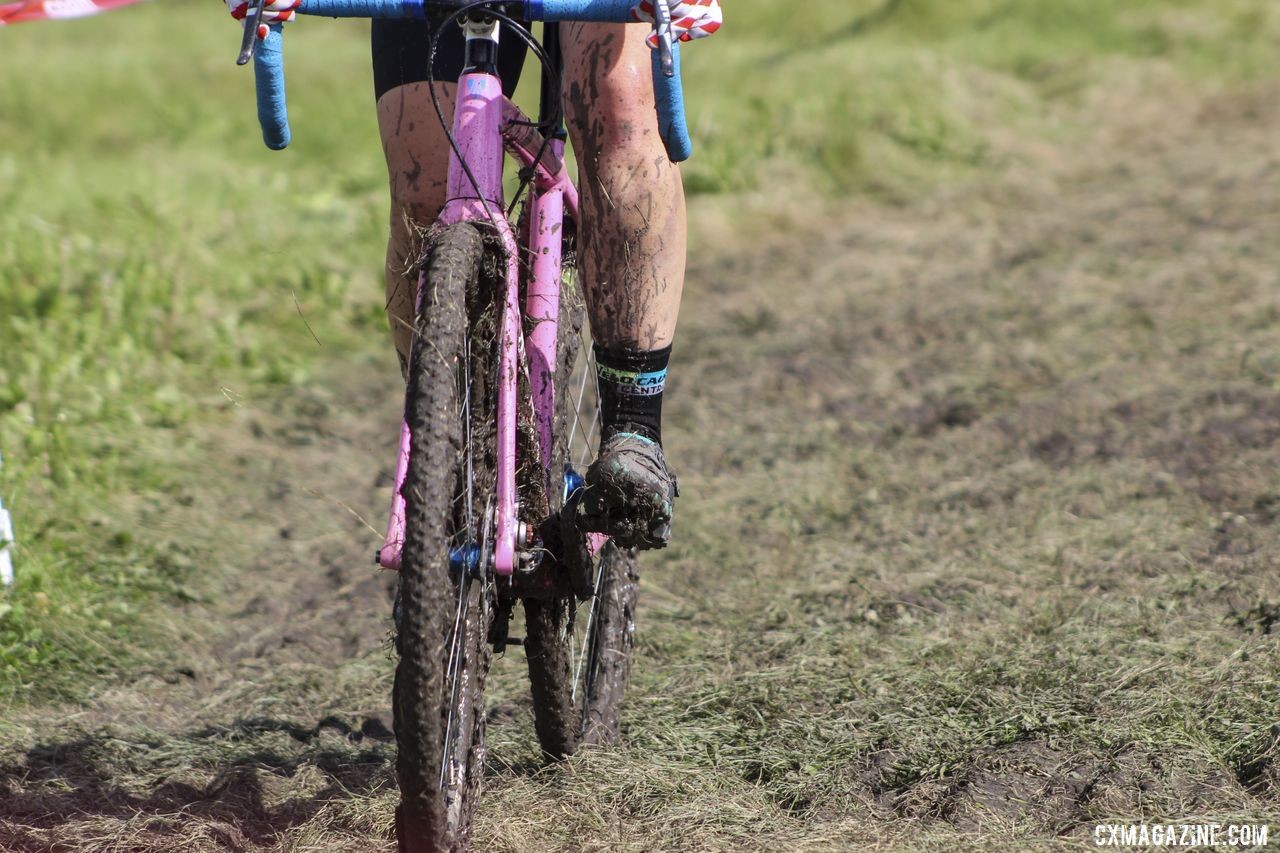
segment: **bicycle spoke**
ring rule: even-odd
[[[592,418],[589,424],[584,423],[582,413],[587,404],[588,399],[586,393],[588,381],[595,372],[594,356],[589,353],[585,364],[582,378],[576,398],[572,402],[574,417],[574,429],[568,445],[568,452],[576,467],[580,470],[585,469],[592,460],[592,449],[595,443],[596,428],[599,421],[598,387],[596,393],[596,403],[590,406],[592,413]],[[581,443],[575,448],[574,439],[581,433]]]
[[[440,786],[444,789],[448,769],[453,763],[456,714],[458,707],[461,680],[459,676],[462,657],[462,642],[465,631],[465,622],[470,581],[469,577],[465,577],[458,583],[458,598],[450,647],[450,656],[447,670],[450,687],[450,702],[447,717],[444,751],[440,774]]]
[[[470,592],[472,580],[468,570],[465,566],[457,584],[458,589],[453,628],[449,646],[449,657],[446,669],[450,699],[447,713],[445,738],[440,773],[440,787],[446,789],[446,779],[450,788],[464,781],[455,775],[451,778],[449,772],[451,765],[457,765],[457,720],[461,702],[466,701],[461,694],[461,669],[464,657]],[[465,477],[463,498],[466,521],[458,546],[467,547],[474,541],[474,442],[472,412],[472,393],[473,389],[471,335],[466,333],[463,340],[464,368],[462,415],[464,431]]]
[[[600,397],[597,378],[596,389],[596,405],[592,406],[593,412],[592,421],[589,429],[584,437],[585,441],[585,455],[588,459],[592,452],[592,448],[596,442],[596,428],[599,423],[601,415],[599,401]],[[593,352],[588,355],[588,376],[598,376]]]
[[[586,433],[588,428],[582,425],[581,412],[590,370],[590,362],[583,371],[582,379],[576,396],[571,407],[573,414],[573,420],[568,445],[570,457],[573,457],[574,442],[580,426],[582,430],[585,444],[587,442]],[[577,461],[582,463],[582,458],[579,454]]]
[[[576,701],[582,671],[589,655],[591,633],[598,606],[603,578],[604,560],[597,560],[596,575],[593,586],[594,594],[583,636],[585,640],[582,644],[582,650],[580,654],[574,654],[575,664],[572,682],[571,697]]]
[[[474,467],[471,404],[472,379],[471,370],[471,335],[467,333],[464,337],[464,369],[465,381],[463,408],[466,454],[466,512],[467,516],[466,529],[468,536],[473,532],[473,497]]]

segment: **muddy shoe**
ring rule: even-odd
[[[586,485],[577,516],[578,527],[583,531],[606,533],[621,546],[648,549],[665,547],[669,539],[674,502],[679,490],[675,475],[668,470],[661,447],[649,439],[635,433],[621,432],[613,435],[603,444],[599,457],[588,470],[585,479]]]

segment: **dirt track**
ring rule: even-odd
[[[672,393],[670,441],[685,489],[683,542],[647,572],[632,749],[588,759],[557,775],[535,767],[517,655],[499,662],[493,713],[494,771],[477,835],[487,846],[843,846],[857,842],[924,843],[922,825],[975,840],[1003,825],[1070,844],[1103,815],[1135,813],[1144,797],[1187,814],[1277,814],[1275,759],[1264,748],[1194,770],[1174,759],[1153,771],[1162,743],[1117,750],[1043,723],[1015,742],[965,749],[962,765],[924,770],[907,743],[853,749],[843,770],[820,762],[839,742],[810,738],[811,727],[861,737],[863,692],[891,697],[901,668],[916,660],[936,680],[923,648],[967,643],[975,658],[999,658],[1019,634],[1051,636],[1094,602],[1180,600],[1175,581],[1190,578],[1195,608],[1177,612],[1182,628],[1147,627],[1149,643],[1196,654],[1245,643],[1255,662],[1236,682],[1222,670],[1220,691],[1257,687],[1276,653],[1268,607],[1280,594],[1273,571],[1280,371],[1275,270],[1280,268],[1280,91],[1272,87],[1119,116],[1084,152],[1059,152],[1012,171],[1009,181],[905,206],[847,210],[832,233],[776,236],[695,264]],[[329,376],[281,399],[248,401],[210,437],[211,490],[167,523],[225,526],[209,603],[192,611],[190,642],[173,653],[173,667],[106,684],[81,707],[23,710],[15,743],[0,743],[0,850],[375,849],[388,832],[393,795],[389,722],[388,581],[371,567],[377,536],[355,517],[381,525],[397,408],[395,364],[384,354],[336,359]],[[1102,633],[1091,652],[1074,633],[1057,636],[1080,680],[1110,681],[1067,714],[1098,715],[1116,693],[1144,680],[1148,661],[1115,675]],[[737,735],[791,720],[799,757],[777,767]],[[849,689],[804,682],[824,666],[848,674]],[[674,694],[700,681],[722,689],[699,705]],[[632,789],[612,788],[600,780],[632,772]],[[1010,707],[1034,716],[1034,702],[1013,695]],[[697,717],[706,736],[679,734]],[[941,736],[929,749],[941,754],[956,744]]]
[[[192,643],[175,651],[172,669],[141,674],[124,685],[106,685],[81,708],[30,714],[30,738],[22,764],[7,771],[0,849],[44,850],[67,838],[65,849],[85,849],[89,838],[102,838],[105,849],[173,849],[178,839],[205,840],[216,849],[263,842],[312,816],[339,785],[359,789],[392,783],[387,765],[390,713],[377,702],[341,719],[310,710],[328,706],[346,678],[364,695],[385,673],[389,579],[372,568],[375,537],[355,516],[375,518],[389,486],[373,459],[394,459],[395,371],[384,377],[371,369],[338,380],[341,391],[319,387],[256,405],[244,401],[229,423],[210,436],[209,475],[217,485],[165,526],[217,523],[235,573],[218,577],[229,584],[220,597],[192,615]],[[363,759],[346,768],[351,756],[331,754],[330,741],[364,743]],[[272,744],[240,755],[225,765],[215,756],[246,739]],[[295,778],[285,789],[270,783],[275,771]],[[192,771],[188,766],[213,758],[213,772]],[[138,817],[149,813],[172,816],[154,820]]]

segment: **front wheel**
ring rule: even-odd
[[[424,853],[465,848],[483,770],[485,752],[483,687],[491,656],[487,636],[494,609],[493,585],[486,568],[494,478],[492,473],[493,395],[487,384],[493,342],[474,339],[479,331],[493,326],[466,309],[468,302],[484,307],[482,269],[486,250],[484,238],[472,225],[457,225],[439,234],[423,267],[423,292],[410,362],[405,417],[412,434],[408,468],[402,491],[406,505],[405,531],[396,607],[396,647],[398,655],[393,696],[400,802],[396,812],[397,837],[401,853]]]

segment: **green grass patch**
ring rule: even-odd
[[[192,554],[216,540],[216,533],[194,529],[186,536],[145,527],[198,487],[202,472],[191,428],[215,423],[244,396],[308,380],[324,347],[340,350],[362,337],[383,335],[377,274],[384,223],[382,170],[367,81],[367,41],[354,27],[316,27],[292,60],[295,116],[307,126],[307,142],[296,151],[274,156],[262,148],[253,109],[251,72],[233,66],[236,30],[211,8],[142,6],[90,20],[16,27],[4,33],[0,105],[0,262],[0,492],[15,519],[19,584],[0,603],[0,695],[36,699],[65,685],[78,672],[117,667],[155,631],[172,623],[152,605],[178,606],[195,595]]]
[[[1168,68],[1181,86],[1209,86],[1256,78],[1273,70],[1279,57],[1280,9],[1260,2],[1140,2],[1119,4],[1102,0],[983,0],[960,3],[943,0],[829,0],[807,4],[801,14],[786,4],[743,2],[728,5],[723,35],[686,50],[691,123],[699,153],[685,170],[692,193],[779,191],[783,180],[799,176],[795,189],[840,197],[875,192],[895,199],[944,182],[985,177],[1005,165],[992,151],[993,136],[1013,131],[1032,137],[1061,133],[1064,121],[1080,133],[1091,126],[1075,109],[1074,96],[1116,74],[1116,63],[1140,77],[1144,68]]]

